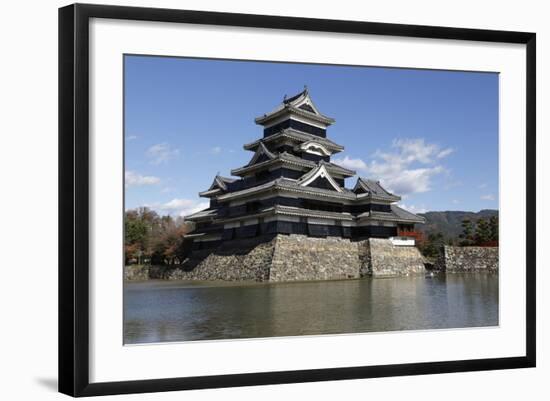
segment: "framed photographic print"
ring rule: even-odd
[[[65,394],[83,396],[531,367],[535,366],[535,33],[530,33],[208,12],[77,4],[59,9],[59,390]]]

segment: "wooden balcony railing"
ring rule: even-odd
[[[422,241],[423,239],[423,235],[421,232],[415,231],[408,231],[398,230],[398,236],[401,237],[406,237],[413,238],[417,241]]]

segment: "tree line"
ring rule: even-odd
[[[469,219],[464,219],[462,222],[462,232],[459,237],[460,239],[459,245],[464,246],[471,246],[475,245],[480,246],[494,246],[498,245],[499,235],[499,222],[497,216],[493,216],[488,219],[481,218],[476,221],[473,221]]]
[[[431,233],[426,236],[424,240],[417,244],[423,255],[429,257],[437,257],[444,245],[465,246],[498,246],[499,236],[499,221],[497,216],[493,216],[487,219],[483,218],[476,220],[464,219],[461,224],[462,232],[458,238],[446,238],[441,232]]]
[[[124,243],[126,264],[164,264],[169,265],[182,263],[188,252],[189,242],[184,240],[184,236],[188,233],[193,230],[193,223],[184,221],[183,217],[178,217],[174,218],[168,215],[160,216],[154,211],[146,207],[142,207],[136,209],[125,211],[125,234]]]

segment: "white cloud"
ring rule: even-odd
[[[136,140],[138,137],[135,135],[128,135],[130,136],[126,136],[126,140],[129,141]]]
[[[211,148],[210,151],[211,154],[220,154],[222,152],[222,148],[219,146],[218,146]]]
[[[125,171],[125,186],[128,187],[136,186],[153,185],[160,183],[160,178],[153,176],[144,176],[132,171]]]
[[[495,196],[492,194],[485,194],[487,195],[483,195],[479,198],[482,200],[493,201],[495,200]]]
[[[161,193],[167,193],[175,191],[175,188],[171,187],[166,187],[161,190]]]
[[[487,188],[488,185],[485,183],[481,183],[483,184],[479,184],[478,187],[479,189],[483,189]]]
[[[420,162],[425,164],[430,163],[433,159],[434,155],[438,155],[440,152],[440,148],[435,144],[428,144],[421,138],[416,139],[397,139],[392,142],[392,147],[397,149],[399,153],[381,153],[381,158],[387,158],[387,161],[391,161],[397,158],[401,161],[407,163]]]
[[[437,159],[443,159],[455,151],[451,148],[441,149],[439,145],[426,143],[423,138],[418,138],[414,139],[397,139],[392,142],[392,147],[397,149],[397,153],[387,153],[377,152],[385,161],[398,161],[409,164],[411,163],[418,162],[424,164],[428,164],[433,162]]]
[[[432,177],[444,171],[443,167],[438,166],[428,168],[406,169],[400,171],[394,175],[381,176],[381,181],[383,185],[386,185],[389,190],[398,194],[405,195],[416,193],[423,193],[431,190],[431,181]]]
[[[156,144],[150,147],[146,152],[147,157],[150,159],[151,164],[157,165],[170,160],[178,156],[179,156],[179,149],[173,148],[167,143],[159,143],[161,144]]]
[[[167,212],[171,214],[183,217],[207,208],[209,207],[209,201],[202,201],[187,199],[174,198],[168,202],[158,205],[152,207],[156,209],[162,211]]]
[[[437,154],[437,158],[440,159],[444,158],[448,156],[455,151],[451,148],[447,148],[441,151]]]
[[[354,170],[363,170],[367,169],[367,164],[362,160],[358,158],[359,159],[353,159],[345,155],[344,159],[334,159],[333,161],[343,167]]]
[[[431,190],[432,181],[433,177],[446,171],[444,167],[438,163],[454,151],[450,148],[441,149],[439,145],[426,143],[423,138],[417,139],[397,139],[392,142],[392,151],[384,152],[379,150],[374,154],[372,162],[368,163],[359,158],[352,158],[347,156],[342,159],[335,159],[334,162],[348,168],[354,169],[370,178],[380,180],[387,189],[397,194],[404,196],[414,193],[426,192]]]
[[[460,201],[456,199],[453,199],[452,202],[454,204],[460,204]]]
[[[426,213],[427,211],[428,210],[424,207],[418,207],[414,205],[409,205],[401,203],[399,203],[398,206],[412,213],[416,213],[414,214],[421,213]]]

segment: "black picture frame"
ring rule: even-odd
[[[258,15],[98,5],[74,4],[59,9],[59,282],[59,391],[72,396],[87,396],[244,386],[412,375],[534,367],[536,363],[536,252],[536,184],[535,179],[536,151],[536,33],[424,26]],[[88,76],[89,46],[89,22],[91,18],[151,21],[245,27],[395,36],[526,44],[526,149],[527,153],[526,188],[526,352],[524,356],[515,357],[388,365],[238,374],[114,382],[89,383],[89,258],[89,146],[88,141],[89,81]]]

